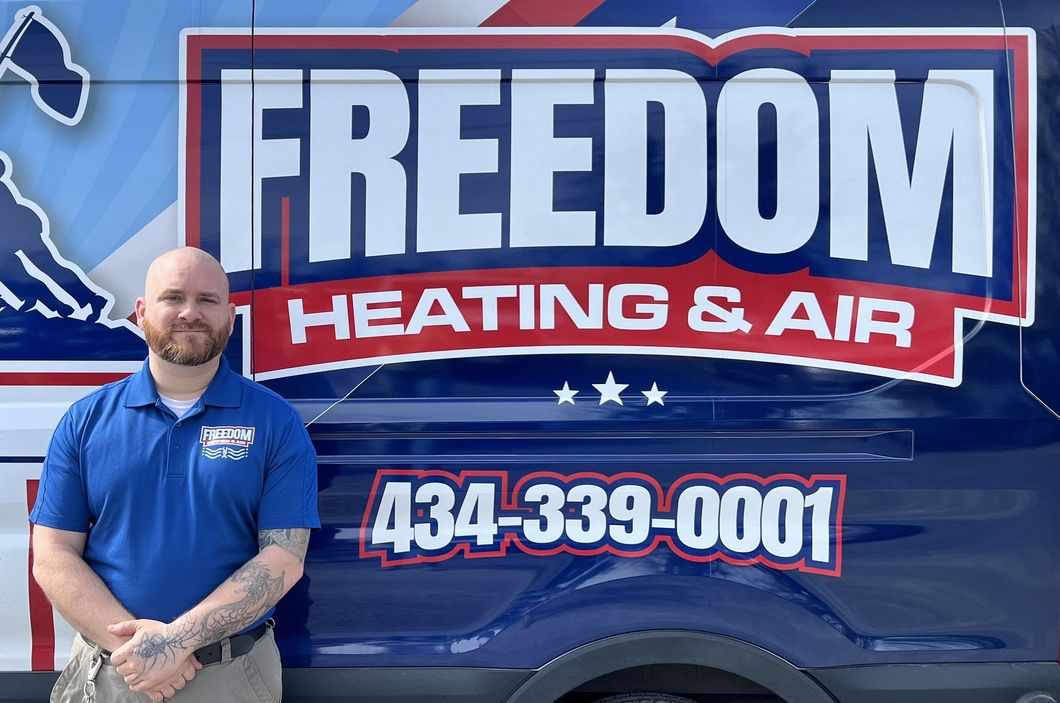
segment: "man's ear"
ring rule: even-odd
[[[143,323],[146,306],[146,300],[142,297],[138,297],[135,302],[135,307],[134,305],[137,326],[143,329]]]

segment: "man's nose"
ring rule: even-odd
[[[199,307],[193,302],[189,302],[184,305],[178,314],[181,320],[192,321],[200,319],[202,316]]]

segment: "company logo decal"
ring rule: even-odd
[[[721,477],[703,472],[684,475],[665,489],[649,474],[629,472],[609,476],[592,472],[571,473],[537,472],[521,477],[509,492],[510,477],[507,471],[469,471],[456,474],[442,471],[380,470],[376,478],[361,527],[361,558],[379,558],[384,567],[457,558],[504,557],[511,549],[542,556],[564,553],[586,556],[606,553],[628,557],[641,557],[663,546],[682,559],[703,562],[719,559],[737,565],[764,564],[770,567],[839,577],[842,569],[842,518],[846,479],[843,475],[816,475],[806,478],[784,473],[764,478],[745,473]]]
[[[767,30],[735,32],[717,40],[679,29],[582,29],[430,31],[274,30],[251,37],[226,30],[193,30],[184,34],[182,228],[185,240],[217,254],[257,321],[283,331],[257,349],[254,370],[264,379],[395,361],[522,354],[620,353],[739,358],[838,369],[952,386],[960,384],[966,320],[1030,326],[1034,318],[1035,35],[1029,30]]]
[[[204,426],[201,431],[200,442],[203,448],[203,456],[212,459],[224,459],[241,460],[246,458],[250,447],[254,442],[255,427],[225,426],[214,427]]]

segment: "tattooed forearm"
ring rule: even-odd
[[[258,540],[259,552],[267,547],[274,544],[294,555],[300,561],[304,561],[309,537],[309,530],[305,528],[263,530],[258,532]]]
[[[241,597],[238,601],[221,605],[208,611],[189,623],[194,631],[193,637],[200,644],[208,644],[235,634],[260,618],[279,601],[284,592],[284,578],[287,572],[282,572],[277,576],[273,577],[267,567],[252,559],[229,578],[229,582],[239,584]],[[174,623],[191,620],[190,612]]]
[[[285,572],[273,577],[266,566],[252,559],[229,578],[227,583],[238,584],[239,600],[212,608],[200,615],[190,612],[183,615],[167,626],[165,635],[152,635],[144,638],[135,648],[134,653],[145,661],[145,672],[174,659],[180,651],[212,643],[237,633],[259,619],[283,597]]]
[[[152,621],[136,621],[143,630],[138,638],[129,644],[129,654],[143,662],[134,680],[130,671],[125,680],[132,686],[141,681],[153,686],[153,676],[169,677],[172,668],[181,666],[194,649],[236,634],[258,621],[277,603],[287,590],[302,574],[301,564],[277,549],[256,556],[241,567],[202,602],[169,624]],[[276,545],[281,540],[298,543],[298,536],[285,535],[278,531]],[[118,649],[115,653],[120,660],[125,655]],[[302,535],[302,550],[304,554],[304,535]]]

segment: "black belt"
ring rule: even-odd
[[[199,648],[194,651],[194,656],[203,666],[225,661],[224,652],[226,645],[229,650],[228,660],[247,654],[252,650],[256,643],[269,629],[271,621],[267,621],[252,629],[242,634],[227,638]]]

